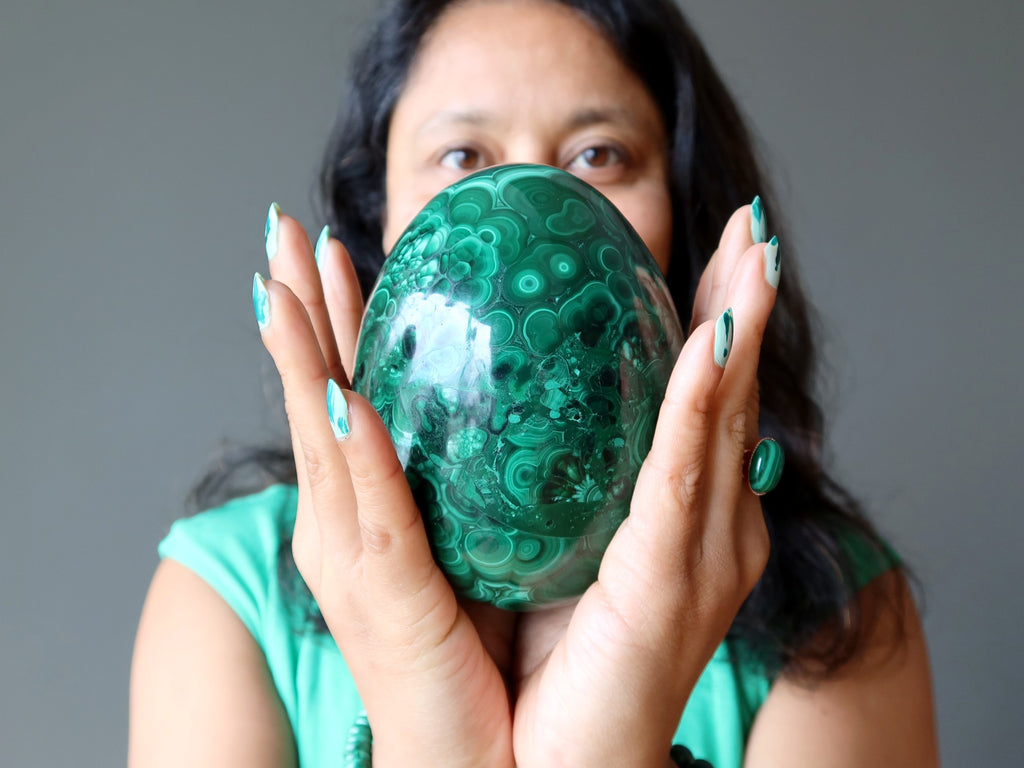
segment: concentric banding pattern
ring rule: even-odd
[[[553,603],[582,593],[595,577],[602,553],[627,512],[636,475],[651,443],[658,409],[683,335],[659,270],[640,239],[618,211],[595,190],[570,174],[545,166],[502,166],[471,175],[440,193],[414,219],[385,262],[364,316],[352,386],[370,400],[388,426],[428,529],[436,559],[460,594],[515,610]]]

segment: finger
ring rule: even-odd
[[[598,581],[607,596],[634,620],[644,624],[649,611],[663,600],[676,600],[676,591],[664,589],[666,584],[679,584],[680,567],[695,568],[703,561],[703,531],[706,526],[705,475],[715,393],[722,377],[722,368],[715,363],[716,335],[722,336],[725,324],[715,321],[698,326],[688,340],[675,365],[659,414],[651,449],[643,463],[635,486],[628,516],[611,541],[601,562]]]
[[[310,496],[309,482],[304,472],[300,471],[304,464],[300,439],[294,425],[290,421],[288,425],[296,469],[296,482],[298,489],[299,504],[292,539],[292,552],[295,563],[310,589],[316,589],[315,581],[319,574],[319,536],[312,516],[302,513],[308,508]],[[270,320],[270,298],[263,277],[257,272],[253,282],[253,298],[254,308],[261,331]],[[279,207],[275,201],[268,211],[265,228],[265,247],[268,261],[272,262],[278,251]]]
[[[763,316],[763,324],[760,328],[757,340],[757,348],[758,364],[770,315],[776,300],[781,277],[781,250],[778,238],[774,236],[762,246],[758,244],[754,246],[754,251],[760,254],[764,278],[770,289],[764,296],[771,302]],[[755,443],[758,437],[759,395],[759,387],[755,381],[752,397],[748,399],[747,420],[747,446],[749,447]],[[741,349],[746,349],[746,334],[741,337]],[[757,379],[757,366],[752,375]],[[759,285],[755,278],[754,283]]]
[[[484,602],[463,599],[458,603],[472,622],[488,654],[508,684],[512,679],[513,663],[513,653],[519,628],[518,621],[520,614],[502,609]]]
[[[344,458],[338,448],[328,418],[325,395],[328,378],[326,367],[309,318],[303,305],[287,286],[277,281],[266,281],[263,285],[265,296],[265,321],[260,324],[263,341],[281,376],[287,414],[297,452],[297,474],[308,484],[310,501],[316,518],[316,527],[326,547],[353,556],[358,550],[358,536],[353,516],[340,513],[352,508],[352,491]],[[262,280],[257,276],[257,287]]]
[[[330,376],[339,376],[341,367],[339,353],[335,342],[313,249],[305,230],[298,221],[282,213],[276,203],[271,205],[268,217],[266,244],[271,276],[274,280],[287,285],[304,307],[315,333],[315,337]]]
[[[299,500],[291,540],[291,550],[293,561],[310,591],[314,594],[319,594],[322,580],[322,562],[321,539],[313,508],[308,484],[300,476],[299,481]]]
[[[714,468],[710,481],[718,496],[733,497],[739,493],[751,494],[742,475],[743,452],[752,446],[757,437],[758,366],[764,331],[777,295],[776,287],[766,278],[766,244],[760,243],[749,248],[740,261],[727,298],[734,308],[734,334],[733,349],[717,394],[717,411],[715,432],[712,437]],[[731,525],[730,515],[722,515],[722,525]],[[737,504],[726,504],[725,508],[736,510]],[[770,253],[773,266],[775,253]]]
[[[714,264],[707,267],[700,283],[707,280],[709,284],[704,288],[707,299],[701,305],[699,315],[695,304],[693,326],[716,318],[730,306],[726,298],[736,266],[742,255],[753,243],[751,232],[755,228],[752,223],[753,205],[745,205],[734,212],[723,230]]]
[[[354,369],[354,356],[364,308],[363,298],[357,275],[348,250],[341,242],[328,236],[318,250],[322,284],[333,333],[343,369],[349,377]],[[349,378],[339,382],[344,387],[348,387]]]
[[[428,589],[443,585],[444,591],[452,592],[433,560],[420,511],[416,505],[390,436],[377,413],[367,400],[350,390],[343,391],[335,384],[330,389],[332,427],[347,461],[358,512],[358,524],[361,538],[364,573],[370,589],[374,589],[384,605],[395,599],[415,598]]]
[[[631,530],[663,551],[678,548],[681,538],[703,527],[700,500],[704,483],[705,466],[715,395],[723,374],[723,368],[715,362],[715,346],[725,346],[726,324],[715,321],[702,324],[691,334],[674,367],[659,413],[651,449],[642,466],[634,492],[629,518]]]
[[[713,272],[715,268],[719,251],[717,248],[712,255],[701,276],[695,296],[688,333],[692,334],[696,327],[707,320],[709,316],[708,304],[710,298]]]
[[[725,373],[720,396],[723,407],[730,403],[737,405],[744,402],[757,385],[757,372],[761,346],[769,317],[777,297],[777,283],[781,258],[777,240],[773,238],[772,244],[759,243],[748,248],[737,264],[725,299],[732,308],[736,319],[732,357]]]

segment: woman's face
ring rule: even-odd
[[[585,18],[561,5],[543,0],[472,0],[446,10],[424,40],[404,90],[396,105],[389,131],[386,180],[387,209],[384,225],[384,250],[389,252],[406,226],[435,194],[465,175],[488,166],[507,163],[538,163],[564,168],[599,189],[623,213],[644,240],[663,272],[667,270],[671,246],[671,209],[665,129],[655,103],[638,77],[621,62],[613,48]]]

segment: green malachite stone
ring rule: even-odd
[[[755,494],[762,495],[768,493],[776,487],[781,477],[784,465],[784,452],[780,444],[771,439],[762,439],[755,447],[751,456],[748,475],[748,479],[751,489]]]
[[[499,166],[470,175],[443,191],[416,216],[385,262],[365,312],[357,350],[352,387],[370,400],[387,425],[426,523],[435,556],[459,594],[513,610],[542,606],[581,594],[594,581],[604,549],[628,512],[635,479],[652,442],[656,416],[684,336],[659,268],[627,221],[605,197],[571,174],[546,166]]]

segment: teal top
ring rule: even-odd
[[[241,619],[262,650],[292,728],[301,767],[308,768],[339,766],[349,728],[362,707],[353,679],[331,635],[306,627],[304,606],[298,605],[277,574],[282,542],[290,538],[297,509],[297,488],[289,485],[275,485],[257,494],[233,500],[220,507],[175,522],[159,547],[159,556],[171,558],[194,571],[217,591]],[[710,761],[715,768],[739,768],[755,715],[767,696],[772,681],[733,651],[730,643],[723,643],[716,651],[691,694],[673,741],[686,745],[696,756]],[[895,559],[882,563],[861,558],[858,583],[863,585],[895,563]]]

